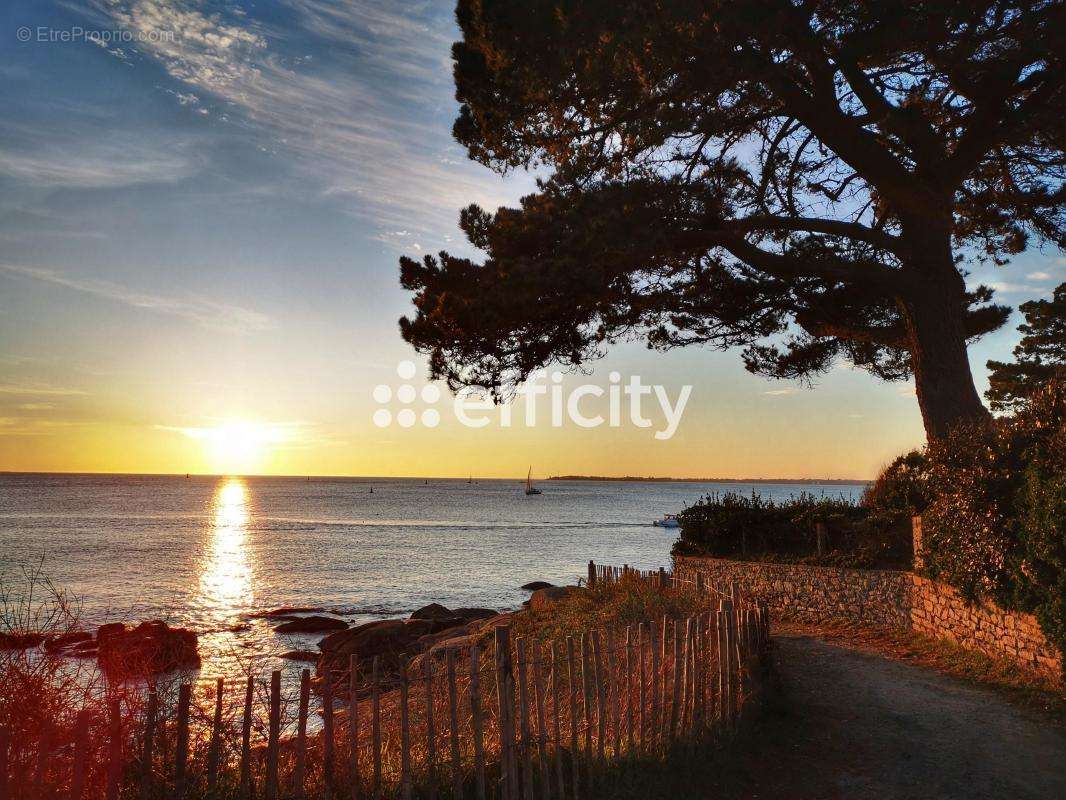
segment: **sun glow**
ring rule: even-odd
[[[247,474],[256,472],[262,465],[265,458],[274,448],[292,442],[295,437],[295,423],[263,423],[240,419],[233,419],[208,427],[168,429],[179,431],[186,436],[201,441],[204,446],[205,455],[211,468],[221,474]]]

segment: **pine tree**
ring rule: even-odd
[[[1033,391],[1054,378],[1066,379],[1066,281],[1056,288],[1052,299],[1029,301],[1018,307],[1027,320],[1017,329],[1025,335],[1013,350],[1014,363],[1007,363],[991,360],[986,363],[990,372],[990,388],[984,393],[994,411],[1014,411],[1023,404]]]
[[[471,205],[460,222],[483,262],[451,254],[401,260],[401,283],[415,294],[416,316],[401,320],[402,334],[454,388],[474,384],[504,394],[532,370],[552,364],[578,365],[602,353],[609,343],[641,335],[657,349],[693,345],[740,349],[747,369],[770,377],[808,379],[844,358],[886,380],[913,378],[928,437],[940,438],[958,423],[988,418],[969,367],[967,343],[1005,324],[1010,309],[991,303],[991,289],[966,287],[961,257],[976,255],[1003,263],[1036,236],[1064,247],[1066,62],[1066,5],[1060,0],[808,0],[458,0],[457,19],[464,38],[453,49],[459,115],[453,133],[472,158],[500,172],[533,167],[543,175],[538,192],[494,213]]]

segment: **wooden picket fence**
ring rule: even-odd
[[[42,730],[34,741],[18,741],[0,729],[0,798],[167,798],[232,797],[247,800],[294,798],[461,798],[525,800],[590,796],[602,772],[623,759],[659,757],[677,747],[732,731],[758,688],[769,636],[767,611],[719,588],[700,586],[722,594],[718,610],[646,622],[621,629],[593,630],[555,641],[514,637],[509,626],[499,626],[488,642],[419,656],[390,672],[377,656],[364,675],[354,654],[344,686],[320,679],[314,694],[310,670],[302,670],[297,698],[283,697],[281,673],[274,671],[266,682],[250,676],[235,683],[222,680],[180,684],[173,699],[154,689],[141,696],[113,694],[103,703],[79,712],[71,725]],[[641,580],[669,589],[673,576],[590,564],[589,582]]]

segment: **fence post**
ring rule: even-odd
[[[503,800],[518,800],[520,795],[515,754],[514,701],[515,688],[510,646],[510,629],[506,626],[496,626],[495,631],[495,662],[497,681],[499,731],[501,742],[501,778],[503,778]]]
[[[275,670],[271,673],[268,718],[268,737],[267,760],[265,783],[265,794],[266,800],[277,800],[278,794],[278,772],[280,725],[280,671]]]
[[[581,651],[582,673],[583,707],[583,714],[585,726],[584,752],[590,775],[593,758],[593,708],[591,654],[591,647],[590,636],[582,633],[579,640]]]
[[[122,754],[123,748],[121,718],[121,703],[119,695],[115,691],[110,699],[109,706],[109,757],[106,796],[107,800],[117,800],[119,792],[122,770]]]
[[[462,781],[460,739],[458,713],[458,695],[454,649],[449,648],[446,652],[446,661],[448,701],[450,757],[451,764],[453,796],[458,799],[462,797]]]
[[[426,766],[429,800],[436,800],[437,792],[437,784],[436,763],[437,759],[436,746],[436,730],[434,712],[433,666],[431,656],[427,653],[423,658],[423,680],[425,704],[425,714],[427,747]],[[351,800],[358,800],[354,796]]]
[[[570,717],[570,731],[573,792],[575,799],[579,797],[580,772],[578,752],[579,753],[576,662],[574,640],[572,636],[566,639],[568,666],[568,678]]]
[[[486,785],[482,714],[480,692],[479,660],[480,652],[479,647],[476,643],[471,646],[470,653],[470,698],[472,729],[474,740],[475,773],[477,800],[486,800]]]
[[[542,781],[541,794],[543,800],[550,800],[550,780],[548,768],[548,760],[545,700],[545,685],[543,672],[542,653],[538,641],[534,639],[532,643],[532,656],[534,695],[537,724],[538,749],[540,760],[540,769]]]
[[[174,791],[176,799],[182,800],[186,793],[187,769],[189,746],[189,721],[191,698],[191,684],[184,683],[179,686],[179,693],[177,715],[177,731],[176,735]]]
[[[88,709],[82,709],[78,714],[76,719],[74,737],[74,755],[71,785],[70,800],[81,800],[84,790],[88,756],[89,718],[89,713]],[[6,763],[5,754],[0,751],[0,793],[0,797],[6,797],[4,783],[6,776]],[[0,745],[1,750],[4,745]]]
[[[358,800],[360,793],[359,746],[359,703],[358,692],[359,672],[358,668],[359,662],[356,654],[352,653],[349,657],[349,741],[350,745],[349,760],[349,768],[350,792],[351,800]]]
[[[640,622],[637,629],[638,649],[639,707],[638,717],[639,747],[641,752],[645,751],[646,743],[645,713],[646,695],[646,662],[645,623]]]
[[[816,522],[815,525],[817,555],[820,557],[825,555],[827,547],[827,527],[825,523],[821,522]]]
[[[657,643],[656,638],[656,624],[652,621],[649,628],[649,642],[651,653],[651,726],[649,746],[653,749],[657,747],[661,725],[660,687],[661,679],[660,673],[661,667],[660,651],[666,645]],[[660,643],[665,641],[665,620],[659,634]]]
[[[669,740],[673,741],[676,737],[680,709],[682,672],[682,641],[679,632],[677,620],[672,620],[673,649],[672,692],[669,725]]]
[[[626,719],[625,725],[626,731],[627,750],[632,753],[634,746],[634,727],[633,688],[634,680],[633,669],[634,665],[633,661],[634,645],[632,638],[632,626],[627,626],[625,633],[625,706],[624,704]]]
[[[208,774],[208,792],[213,792],[217,785],[221,747],[221,735],[223,706],[224,678],[218,677],[216,681],[215,706],[212,724],[212,729],[209,748],[207,768]]]
[[[732,721],[733,686],[732,681],[732,651],[730,645],[730,615],[731,603],[723,599],[720,603],[720,610],[717,615],[720,677],[721,715],[726,724],[730,725]]]
[[[607,703],[605,708],[610,712],[608,721],[611,728],[613,754],[615,759],[619,758],[620,750],[621,710],[621,702],[619,688],[615,678],[617,661],[615,653],[615,643],[612,631],[609,627],[606,631],[607,664],[606,681],[606,691]]]
[[[332,671],[327,664],[322,683],[323,751],[323,797],[328,800],[333,796],[333,788],[336,770],[335,765],[335,746]]]
[[[158,711],[158,695],[154,686],[149,692],[145,716],[145,724],[141,755],[141,778],[140,795],[143,800],[148,800],[152,793],[155,725]]]
[[[659,588],[665,590],[668,586],[665,568],[660,567],[658,572],[659,578]]]
[[[606,680],[603,653],[604,643],[598,629],[594,629],[591,634],[593,654],[593,678],[596,691],[595,700],[597,708],[597,761],[601,768],[605,758],[605,747],[607,735],[607,717],[608,713],[606,693]]]
[[[382,773],[382,748],[380,694],[380,655],[375,655],[372,660],[371,672],[372,714],[372,739],[373,761],[373,792],[376,797],[380,792]]]
[[[528,674],[527,665],[526,642],[524,638],[518,638],[516,642],[517,658],[518,712],[518,719],[522,760],[522,787],[524,800],[533,800],[532,751],[529,712]]]
[[[558,796],[561,800],[565,799],[565,782],[562,762],[560,720],[560,685],[559,674],[561,659],[557,659],[555,643],[551,641],[551,689],[553,716],[553,732],[554,758],[557,784],[559,789]]]
[[[248,675],[246,683],[245,698],[242,721],[242,740],[240,766],[240,796],[246,800],[252,796],[251,759],[251,750],[250,745],[252,721],[254,692],[254,676]]]
[[[409,704],[408,664],[404,661],[400,667],[400,705],[401,727],[401,787],[403,800],[411,800],[412,794],[409,718]]]
[[[587,583],[589,587],[594,587],[596,583],[596,566],[593,560],[589,560],[588,566]]]
[[[293,783],[296,796],[301,799],[304,795],[306,767],[307,745],[307,728],[310,694],[310,670],[306,668],[301,671],[299,703],[297,725],[296,757]]]

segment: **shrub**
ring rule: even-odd
[[[1005,607],[1035,613],[1048,637],[1062,650],[1066,645],[1066,426],[1066,386],[1054,383],[1037,392],[1016,416],[958,429],[946,439],[934,442],[928,447],[929,485],[934,498],[923,516],[926,573],[953,585],[971,600],[986,595]]]
[[[863,494],[860,504],[874,512],[886,514],[899,514],[909,516],[921,513],[928,505],[930,501],[928,482],[928,461],[921,451],[915,450],[898,457],[880,473],[876,480],[867,487]]]
[[[843,498],[819,498],[807,493],[780,503],[764,499],[758,494],[745,495],[730,492],[703,498],[681,514],[682,536],[674,546],[674,555],[701,555],[862,567],[907,566],[911,562],[909,516],[878,515]],[[821,556],[817,556],[816,523],[826,525],[829,551]]]

